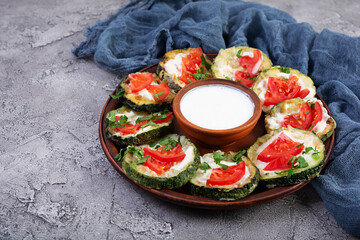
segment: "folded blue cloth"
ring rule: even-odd
[[[106,69],[118,72],[133,72],[159,61],[168,50],[201,46],[205,53],[217,53],[220,49],[235,46],[250,46],[260,49],[268,55],[274,64],[295,68],[308,75],[314,80],[319,95],[324,99],[337,123],[335,147],[329,163],[323,172],[312,183],[327,207],[341,226],[353,235],[360,236],[360,81],[360,38],[355,38],[325,30],[317,34],[309,24],[296,22],[290,15],[282,11],[259,4],[235,0],[185,1],[159,1],[152,0],[148,1],[133,1],[108,19],[97,23],[88,29],[87,39],[72,51],[78,57],[94,56],[94,60]]]

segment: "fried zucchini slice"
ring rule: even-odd
[[[274,106],[269,113],[265,116],[265,127],[268,133],[276,129],[290,125],[290,126],[314,131],[318,136],[320,138],[324,141],[331,136],[333,132],[336,127],[336,123],[334,119],[330,116],[320,100],[315,98],[310,99],[306,101],[299,98],[292,99],[286,100]]]
[[[260,180],[259,184],[264,185],[269,188],[280,186],[284,186],[296,184],[305,181],[309,180],[319,174],[324,164],[325,154],[325,147],[320,138],[316,136],[313,132],[296,128],[289,127],[275,130],[257,139],[257,140],[248,150],[247,154],[250,161],[260,170]]]
[[[180,49],[170,51],[165,54],[162,61],[159,62],[156,72],[161,79],[167,82],[170,88],[177,92],[182,88],[188,84],[195,81],[206,78],[211,77],[211,66],[212,62],[202,51],[200,47],[196,48]]]
[[[221,49],[216,57],[213,62],[212,68],[213,76],[216,78],[221,78],[236,81],[244,85],[251,87],[255,78],[261,70],[269,69],[272,65],[272,63],[268,56],[258,49],[242,46],[238,46],[225,49]]]
[[[136,92],[132,91],[131,86],[130,74],[123,79],[119,84],[116,89],[116,95],[121,96],[120,100],[123,104],[128,106],[136,111],[144,111],[149,113],[161,111],[165,109],[172,109],[172,101],[175,96],[175,92],[168,87],[166,83],[161,80],[155,73],[152,73],[153,80],[149,86],[141,90]],[[159,88],[157,95],[151,92],[151,88],[154,89]],[[134,74],[142,74],[146,75],[151,73],[145,72],[138,72]],[[163,98],[167,93],[167,95],[163,100]]]
[[[229,152],[225,153],[221,151],[215,151],[217,152],[205,154],[205,155],[201,157],[201,164],[195,175],[190,181],[190,190],[192,195],[205,197],[217,200],[224,200],[228,201],[240,199],[250,194],[257,187],[260,177],[258,169],[250,162],[248,158],[244,156],[244,152],[234,153],[236,152]]]
[[[172,112],[158,112],[149,114],[145,112],[138,112],[133,110],[126,106],[117,109],[109,112],[106,115],[105,121],[106,127],[106,136],[116,144],[117,146],[122,147],[129,145],[139,145],[147,143],[153,141],[162,137],[171,132],[172,128],[172,124],[173,116]]]
[[[132,179],[136,182],[148,188],[165,189],[177,188],[182,186],[190,180],[198,168],[200,161],[200,156],[197,147],[189,140],[185,137],[174,134],[170,134],[160,140],[149,145],[133,146],[129,146],[122,157],[122,167],[128,177]]]
[[[311,78],[295,69],[285,67],[275,66],[267,70],[262,71],[257,77],[251,89],[258,95],[263,106],[262,108],[265,113],[269,112],[273,106],[285,100],[295,98],[309,99],[314,97],[316,93],[316,89],[313,82]]]

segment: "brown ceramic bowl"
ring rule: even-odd
[[[262,113],[260,100],[256,94],[252,90],[245,86],[237,82],[223,79],[216,79],[212,78],[208,79],[199,81],[190,84],[181,89],[176,95],[173,101],[173,111],[176,119],[179,125],[188,135],[207,146],[219,148],[230,145],[236,142],[241,141],[251,132],[256,125]],[[254,113],[252,117],[246,122],[240,126],[228,129],[222,130],[214,130],[200,127],[192,123],[185,118],[181,111],[180,107],[180,103],[183,96],[189,91],[200,86],[207,85],[211,84],[223,85],[236,88],[249,95],[251,99],[254,104]]]

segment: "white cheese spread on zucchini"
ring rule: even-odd
[[[204,156],[200,157],[202,163],[206,162],[212,168],[205,171],[204,170],[198,169],[191,181],[195,184],[199,186],[206,186],[206,183],[209,178],[210,180],[212,169],[222,167],[215,163],[215,162],[213,158],[213,153],[208,153],[210,154],[205,154]],[[249,182],[250,173],[248,168],[249,167],[245,166],[245,173],[243,177],[238,181],[237,182],[230,185],[218,186],[215,187],[237,188],[238,188],[244,185]],[[221,163],[230,167],[231,166],[237,165],[236,162],[229,160],[222,160]]]
[[[186,56],[188,54],[181,53],[177,53],[179,54],[176,54],[175,58],[167,60],[164,65],[165,69],[165,71],[169,73],[171,75],[176,77],[180,77],[182,74],[182,58]]]

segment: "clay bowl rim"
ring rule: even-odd
[[[182,88],[175,96],[172,104],[175,117],[180,124],[182,123],[193,132],[201,133],[212,136],[224,136],[235,135],[236,133],[240,133],[256,125],[262,113],[261,102],[259,98],[255,92],[251,89],[237,82],[225,79],[217,78],[209,78],[205,79],[191,83]],[[216,130],[204,128],[196,125],[192,123],[185,118],[181,112],[180,107],[180,102],[183,96],[188,92],[196,87],[210,84],[219,85],[225,85],[233,87],[240,90],[249,95],[251,99],[254,104],[254,113],[250,119],[246,122],[239,126],[232,128],[220,130]]]

